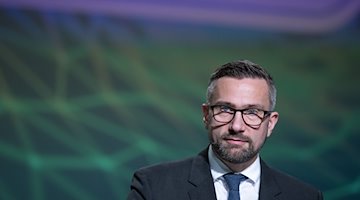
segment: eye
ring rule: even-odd
[[[220,112],[233,113],[234,111],[234,109],[228,106],[224,105],[219,105]]]
[[[261,114],[261,110],[255,109],[246,109],[248,110],[244,110],[243,113],[247,115],[255,115],[260,116]]]

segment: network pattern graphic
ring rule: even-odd
[[[273,47],[265,47],[260,44],[250,46],[246,51],[229,41],[224,41],[224,47],[210,40],[191,44],[191,50],[181,40],[165,41],[158,38],[153,42],[146,26],[134,20],[117,17],[49,12],[37,12],[27,10],[2,8],[0,16],[0,163],[0,199],[10,200],[15,199],[125,199],[133,171],[142,166],[192,155],[206,145],[207,136],[201,121],[200,105],[203,101],[207,79],[215,63],[239,54],[271,61],[269,54]],[[322,187],[328,198],[333,200],[359,197],[360,179],[357,170],[360,165],[357,128],[359,106],[358,101],[357,82],[358,45],[351,46],[345,39],[342,45],[324,43],[319,47],[310,42],[303,43],[294,41],[278,46],[275,57],[286,56],[283,61],[269,62],[276,67],[272,70],[278,78],[279,90],[282,91],[279,108],[285,119],[277,132],[292,132],[288,135],[283,134],[268,142],[264,155],[275,165],[281,166]],[[306,176],[299,163],[307,163],[314,172]],[[289,49],[297,52],[289,53]]]

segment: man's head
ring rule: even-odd
[[[207,91],[207,102],[202,106],[204,123],[209,132],[209,138],[213,149],[216,155],[230,167],[234,170],[246,167],[252,163],[256,158],[267,137],[270,136],[278,118],[278,113],[273,111],[275,107],[276,99],[276,89],[270,75],[258,65],[245,60],[228,63],[220,67],[211,75],[209,85]]]
[[[277,91],[272,78],[268,72],[260,66],[247,60],[240,60],[238,61],[230,62],[223,65],[216,69],[214,73],[211,75],[208,86],[206,96],[209,103],[212,97],[215,84],[217,80],[223,77],[232,77],[238,79],[249,78],[256,79],[254,78],[260,79],[264,79],[268,85],[269,89],[270,110],[274,110],[276,103],[276,95]]]

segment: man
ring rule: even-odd
[[[321,192],[314,188],[296,179],[268,167],[259,156],[259,152],[266,140],[271,135],[280,115],[274,111],[276,100],[276,89],[272,77],[260,66],[249,61],[243,60],[225,64],[217,69],[211,76],[207,91],[207,102],[202,105],[203,120],[209,136],[210,146],[194,157],[185,160],[157,165],[141,169],[134,174],[128,200],[138,199],[165,200],[184,200],[188,199],[197,200],[228,200],[232,199],[253,200],[257,199],[264,200],[316,200],[323,199]]]

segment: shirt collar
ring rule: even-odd
[[[225,174],[231,172],[231,171],[215,154],[212,149],[212,148],[211,144],[209,147],[208,154],[211,172],[213,179],[214,183],[216,181],[220,178]],[[259,156],[257,156],[256,160],[248,167],[241,172],[239,172],[249,178],[247,179],[253,183],[259,181],[261,172],[260,161]]]

